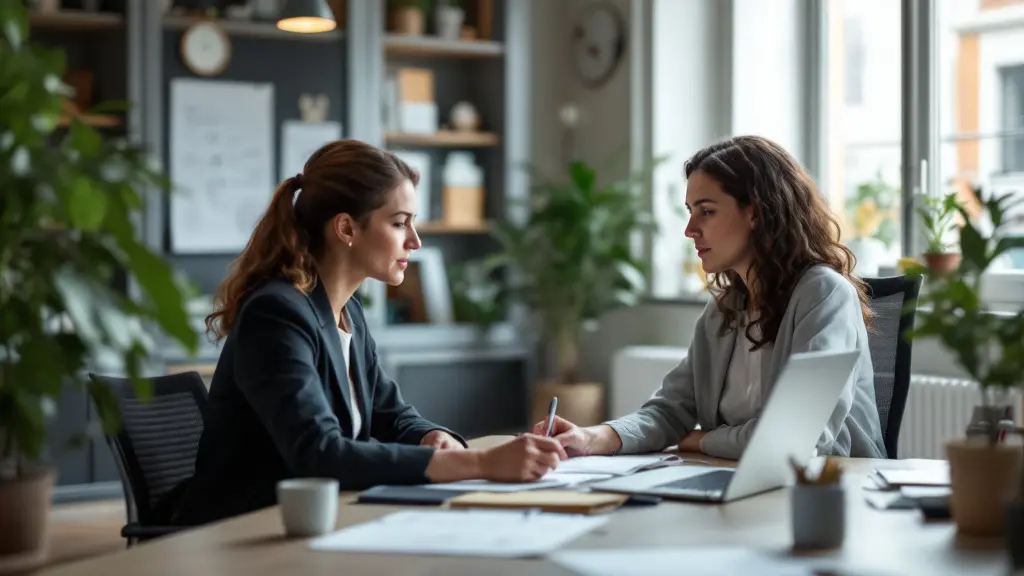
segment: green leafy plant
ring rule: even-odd
[[[856,237],[878,239],[889,249],[898,235],[897,221],[899,214],[900,189],[887,183],[879,170],[872,180],[863,182],[858,185],[854,194],[846,199],[846,213],[852,218],[853,230]]]
[[[503,319],[506,312],[500,274],[484,261],[469,261],[450,266],[448,270],[449,281],[455,318],[457,322],[474,324],[485,330]]]
[[[956,245],[948,239],[951,232],[955,231],[957,226],[956,217],[961,211],[961,207],[954,192],[941,196],[921,196],[922,205],[916,208],[916,212],[920,218],[926,243],[925,254],[941,254],[946,253]]]
[[[503,248],[487,262],[490,267],[510,265],[513,270],[510,292],[539,314],[545,334],[555,346],[558,359],[558,377],[563,384],[579,381],[579,341],[582,329],[593,325],[602,314],[614,308],[636,304],[647,283],[647,267],[633,256],[631,248],[634,233],[654,228],[652,216],[646,206],[646,194],[636,193],[651,169],[642,169],[622,180],[603,185],[599,184],[596,170],[583,161],[572,161],[568,167],[567,181],[550,181],[533,170],[531,194],[521,222],[508,219],[497,222],[494,234]]]
[[[980,188],[973,191],[995,227],[991,235],[983,235],[971,220],[965,209],[954,201],[943,200],[943,208],[951,202],[964,221],[960,234],[959,247],[962,257],[958,268],[951,274],[933,274],[926,268],[918,266],[908,270],[908,274],[919,274],[926,277],[926,284],[920,298],[915,328],[908,334],[912,338],[936,338],[961,368],[981,385],[982,391],[982,405],[989,407],[990,392],[1024,386],[1024,310],[1014,313],[993,313],[982,300],[982,286],[987,268],[998,258],[1010,250],[1024,248],[1024,237],[1006,236],[1007,213],[1015,205],[1024,202],[1011,193],[995,197],[984,197]],[[996,432],[995,427],[989,427],[993,437]]]
[[[42,463],[48,424],[63,391],[70,386],[84,388],[94,402],[106,432],[117,430],[121,416],[111,390],[89,382],[84,373],[100,364],[117,365],[139,384],[142,364],[151,352],[156,331],[160,330],[192,352],[199,341],[185,308],[186,288],[161,258],[138,240],[134,222],[142,208],[144,191],[166,189],[168,185],[143,150],[120,139],[108,138],[75,116],[66,129],[58,125],[70,89],[60,81],[65,69],[64,52],[29,42],[26,10],[20,1],[0,3],[0,191],[0,376],[0,479],[28,474],[28,466]],[[137,287],[138,296],[129,298],[128,284]],[[118,106],[107,106],[91,112],[110,112]]]

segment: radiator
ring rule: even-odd
[[[913,374],[899,436],[898,451],[899,458],[917,458],[946,459],[944,443],[949,440],[963,436],[972,416],[973,409],[981,403],[982,399],[979,385],[975,381],[925,375]],[[1022,395],[1019,390],[1011,390],[1006,400],[1014,406],[1014,414],[1020,419]]]

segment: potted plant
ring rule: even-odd
[[[980,408],[967,436],[947,443],[952,492],[950,503],[952,515],[962,533],[980,535],[999,535],[1004,532],[1006,503],[1019,495],[1021,483],[1022,449],[999,441],[999,425],[1004,416],[1002,392],[1024,385],[1024,310],[1013,314],[995,314],[984,304],[981,287],[989,265],[1007,251],[1024,246],[1024,238],[1004,236],[1007,211],[1016,203],[1011,194],[986,199],[979,188],[974,193],[993,224],[993,233],[986,237],[972,222],[965,209],[948,196],[941,200],[942,213],[949,205],[963,217],[959,246],[962,257],[958,267],[950,271],[918,267],[907,272],[927,275],[927,282],[920,298],[916,326],[909,334],[911,338],[935,338],[952,356],[960,368],[981,386]]]
[[[19,2],[0,2],[0,165],[0,389],[0,564],[17,566],[42,561],[46,550],[46,526],[55,474],[46,450],[48,427],[62,393],[75,386],[91,396],[105,432],[113,433],[121,423],[112,390],[88,382],[87,371],[98,368],[123,371],[138,382],[157,328],[194,352],[199,336],[190,323],[185,304],[185,290],[166,264],[137,239],[134,222],[141,208],[143,192],[167,185],[143,150],[119,139],[111,139],[86,124],[84,116],[69,118],[69,127],[58,127],[63,101],[73,93],[59,80],[64,74],[64,52],[29,43],[26,8]],[[130,298],[125,284],[138,288]]]
[[[411,36],[420,36],[424,34],[425,25],[424,15],[428,8],[428,0],[388,0],[389,13],[391,24],[391,28],[396,34]]]
[[[950,273],[958,267],[962,255],[953,251],[955,243],[950,240],[950,236],[954,234],[957,228],[956,217],[961,212],[959,203],[955,193],[949,193],[941,196],[925,195],[921,196],[922,206],[917,207],[916,211],[922,223],[926,247],[923,255],[927,266],[933,274],[943,274]]]
[[[509,265],[512,269],[509,292],[526,304],[539,320],[547,343],[553,347],[557,367],[554,379],[542,383],[536,391],[533,406],[534,421],[544,418],[551,396],[557,396],[559,414],[581,425],[599,423],[605,416],[603,383],[583,381],[580,363],[580,342],[583,329],[594,328],[602,315],[613,308],[634,305],[647,284],[646,267],[634,257],[630,248],[634,233],[651,227],[652,217],[645,205],[645,194],[636,194],[636,187],[645,181],[646,170],[606,185],[599,184],[595,170],[584,161],[575,160],[569,163],[566,181],[551,181],[533,172],[531,193],[520,221],[507,219],[496,222],[494,234],[501,246],[499,253],[488,259],[490,267]]]
[[[879,268],[897,235],[897,229],[899,190],[887,183],[879,171],[873,180],[864,182],[857,186],[855,193],[846,200],[846,213],[851,215],[851,227],[852,237],[846,246],[857,256],[857,273],[862,276],[878,276]]]

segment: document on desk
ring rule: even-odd
[[[527,511],[485,510],[430,510],[426,511],[402,511],[368,522],[344,528],[336,532],[312,540],[309,545],[312,550],[355,552],[453,556],[532,557],[545,555],[580,537],[607,522],[607,516],[595,516]]]
[[[759,576],[812,576],[822,570],[831,569],[834,562],[825,559],[803,558],[788,556],[784,554],[737,547],[692,547],[663,549],[562,550],[549,555],[551,560],[580,576],[620,576],[625,573],[634,576],[674,576],[684,573],[690,576],[732,576],[738,574],[755,574]]]
[[[622,475],[632,474],[648,467],[682,463],[683,459],[676,455],[663,453],[654,454],[607,456],[579,456],[560,462],[556,472],[564,474],[571,473],[584,473]]]
[[[440,490],[474,491],[487,492],[516,492],[543,489],[562,488],[576,485],[585,482],[608,479],[612,474],[580,473],[562,473],[558,471],[551,471],[539,480],[532,482],[524,482],[504,483],[475,479],[447,483],[427,484],[423,487]]]

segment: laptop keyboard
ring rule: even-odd
[[[657,489],[669,490],[689,493],[702,494],[706,494],[723,493],[727,487],[734,473],[732,470],[717,470],[658,485]]]

